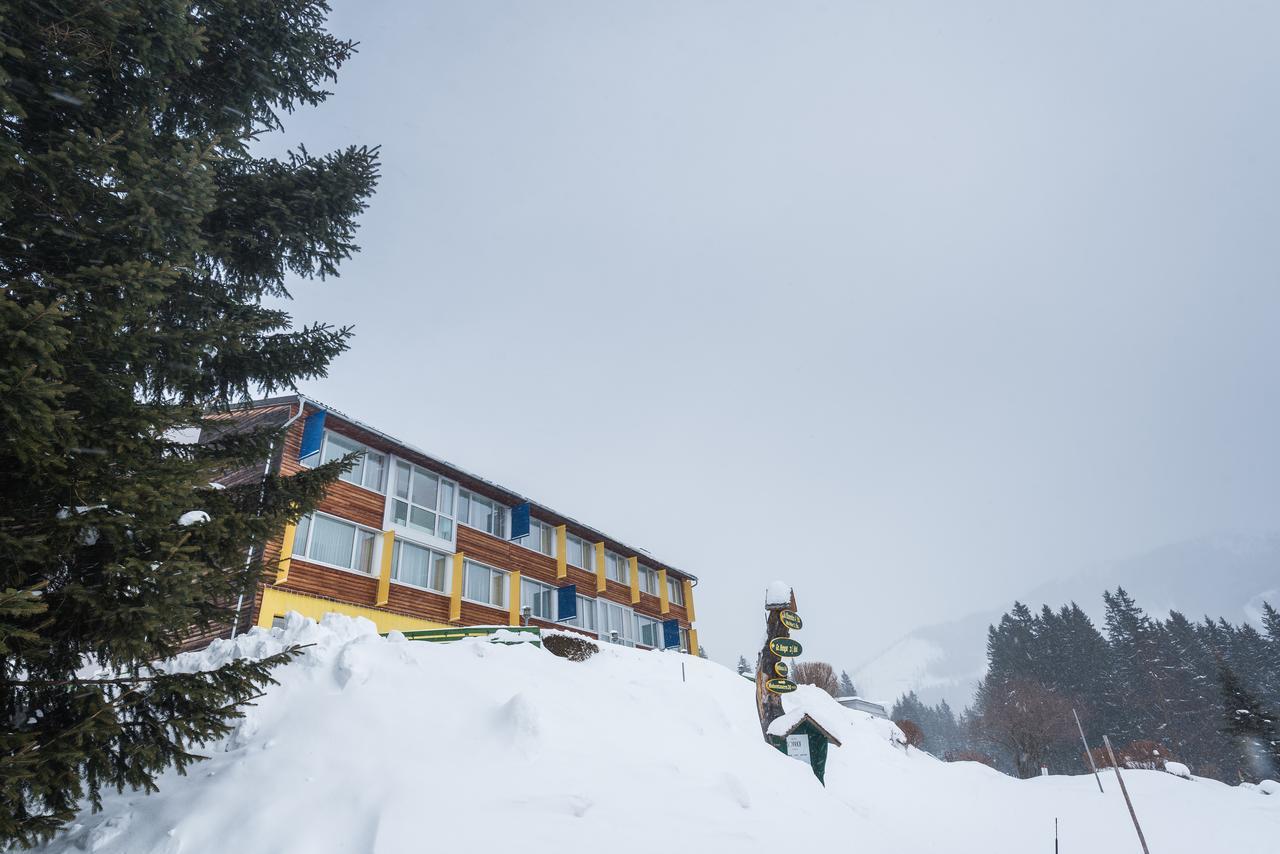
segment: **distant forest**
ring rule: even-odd
[[[1052,773],[1081,773],[1090,771],[1072,709],[1078,714],[1096,762],[1105,759],[1101,736],[1109,735],[1122,767],[1162,767],[1167,760],[1185,763],[1193,774],[1234,783],[1280,777],[1280,611],[1264,603],[1264,631],[1220,619],[1195,622],[1174,611],[1163,621],[1148,616],[1122,588],[1105,593],[1105,631],[1100,631],[1075,602],[1056,611],[1045,605],[1038,614],[1019,602],[988,630],[988,669],[971,707],[956,715],[947,703],[925,706],[913,692],[900,697],[890,714],[896,722],[909,721],[919,728],[919,746],[944,760],[974,759],[1019,777],[1035,776],[1045,767]]]

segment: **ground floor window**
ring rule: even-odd
[[[548,621],[554,621],[556,612],[556,587],[525,578],[521,580],[521,609],[528,608],[530,617]]]
[[[593,632],[597,631],[597,617],[596,600],[582,595],[576,595],[577,613],[574,618],[564,620],[565,624]]]
[[[438,551],[431,549],[400,539],[396,539],[393,546],[392,565],[392,578],[400,582],[444,593],[447,589],[450,556]]]
[[[464,563],[464,597],[474,602],[485,604],[500,608],[507,608],[507,573],[466,559]]]
[[[629,646],[635,646],[633,610],[627,607],[601,599],[597,600],[598,612],[599,635],[602,640]]]
[[[636,615],[638,643],[649,647],[662,648],[662,622],[642,615]]]

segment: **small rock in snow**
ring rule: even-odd
[[[1257,787],[1260,792],[1267,795],[1276,795],[1280,794],[1280,783],[1275,780],[1265,779],[1259,783]]]
[[[1188,768],[1185,764],[1173,761],[1166,761],[1164,770],[1169,773],[1182,778],[1190,780],[1192,776]]]

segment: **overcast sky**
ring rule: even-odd
[[[807,654],[851,668],[909,629],[1019,595],[1042,580],[1159,544],[1215,531],[1272,529],[1280,507],[1280,281],[1280,66],[1274,52],[1280,5],[1237,2],[560,2],[336,2],[330,29],[362,43],[325,106],[288,117],[286,134],[267,147],[304,142],[314,153],[353,143],[383,146],[383,179],[358,236],[363,249],[336,280],[296,287],[295,319],[355,324],[353,349],[305,393],[610,533],[700,577],[697,606],[703,645],[726,664],[759,648],[764,585],[778,577],[796,586]]]

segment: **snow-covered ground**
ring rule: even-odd
[[[104,813],[86,814],[48,849],[159,854],[476,851],[488,848],[532,852],[775,851],[955,852],[959,854],[1052,851],[1054,818],[1059,820],[1062,852],[1133,854],[1138,843],[1113,777],[1104,777],[1105,796],[1089,775],[1017,781],[974,763],[946,764],[895,743],[893,724],[842,708],[820,691],[804,688],[785,698],[789,710],[808,708],[844,742],[830,752],[824,789],[804,765],[763,744],[750,683],[718,664],[685,656],[607,647],[586,663],[572,663],[530,645],[500,646],[476,640],[437,644],[378,638],[369,622],[330,615],[320,626],[292,614],[288,629],[260,630],[176,661],[184,669],[206,669],[233,655],[264,655],[293,642],[314,644],[303,657],[277,672],[281,684],[262,698],[236,732],[184,777],[168,773],[156,795],[109,795]],[[1216,852],[1274,854],[1280,836],[1280,795],[1153,771],[1132,771],[1125,776],[1153,854]]]

